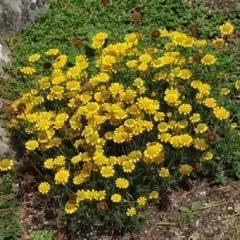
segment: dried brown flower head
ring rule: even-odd
[[[151,32],[151,36],[154,38],[158,38],[160,35],[160,34],[159,30],[155,30]]]

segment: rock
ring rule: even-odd
[[[0,36],[3,36],[14,33],[17,29],[22,29],[25,24],[33,21],[36,15],[39,11],[43,9],[43,7],[48,6],[45,4],[45,0],[1,0],[0,3]]]
[[[0,127],[0,159],[5,158],[14,158],[14,154],[15,155],[13,150],[12,149],[10,145],[10,141],[9,140],[6,136],[6,132],[5,132],[4,128]]]
[[[11,59],[10,58],[10,52],[8,48],[5,44],[0,43],[0,76],[2,75],[3,71],[3,66],[8,63],[9,63]]]
[[[0,69],[2,65],[6,63],[10,62],[10,52],[7,46],[1,43],[0,44]]]
[[[234,202],[234,209],[237,214],[240,214],[240,203],[236,202],[235,204]]]
[[[187,239],[190,240],[199,240],[200,238],[200,234],[196,232],[195,232]]]

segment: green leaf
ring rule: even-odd
[[[196,202],[192,202],[191,207],[192,210],[195,211],[201,208],[202,204],[202,202],[198,201],[194,201]]]
[[[3,188],[2,190],[1,188],[1,192],[5,194],[8,194],[12,192],[12,184],[10,183],[11,184],[6,184]]]
[[[188,208],[184,206],[180,206],[179,209],[182,213],[183,212],[187,213],[191,212],[189,208],[188,210]]]

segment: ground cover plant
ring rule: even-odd
[[[210,41],[197,39],[178,31],[170,31],[161,28],[146,34],[140,32],[127,34],[119,43],[110,39],[110,34],[106,32],[98,32],[91,38],[91,55],[87,55],[87,49],[81,48],[73,55],[68,55],[56,48],[49,49],[42,54],[36,53],[28,57],[28,64],[18,70],[24,82],[31,83],[31,88],[24,90],[8,111],[11,118],[7,127],[17,130],[22,139],[26,149],[32,156],[32,162],[39,170],[42,176],[42,182],[39,182],[38,189],[41,194],[60,194],[66,214],[72,214],[71,219],[74,225],[78,221],[82,226],[86,225],[111,226],[121,231],[135,230],[141,226],[142,220],[138,215],[148,202],[158,198],[162,191],[169,186],[189,176],[208,173],[221,159],[237,169],[238,153],[233,154],[228,161],[222,158],[216,150],[230,147],[233,142],[220,142],[229,139],[238,139],[237,123],[238,105],[231,102],[237,96],[240,86],[240,82],[237,77],[229,79],[226,71],[225,45],[235,28],[228,22],[218,28],[222,36]],[[5,159],[0,162],[3,171],[11,167],[11,160]]]
[[[216,9],[210,11],[202,5],[202,1],[192,0],[193,7],[186,0],[152,0],[148,1],[144,0],[137,1],[119,0],[115,1],[81,0],[66,0],[62,1],[48,0],[50,5],[49,9],[41,14],[34,24],[25,27],[23,31],[12,37],[6,38],[6,41],[10,47],[13,59],[10,67],[4,68],[11,76],[8,81],[1,81],[1,89],[5,89],[1,93],[1,97],[10,98],[14,98],[26,85],[17,73],[17,68],[28,60],[25,52],[36,52],[43,53],[45,49],[54,48],[58,48],[62,51],[71,55],[76,51],[73,45],[73,40],[76,45],[80,38],[82,47],[89,48],[92,35],[96,32],[101,31],[108,31],[110,40],[119,41],[121,37],[130,32],[138,31],[146,34],[158,27],[189,32],[189,26],[191,25],[190,29],[196,25],[197,27],[196,35],[203,38],[214,38],[217,34],[217,27],[226,21],[230,21],[237,26],[240,24],[240,12],[239,8],[230,9],[223,12]]]
[[[17,188],[14,187],[14,183],[15,179],[10,173],[8,173],[4,175],[0,175],[0,214],[0,239],[19,239],[20,231],[20,224],[17,218],[16,213],[18,210],[17,192]],[[1,163],[0,171],[3,171],[2,164],[2,160]]]

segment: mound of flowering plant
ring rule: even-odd
[[[62,195],[66,214],[82,213],[82,217],[90,220],[91,216],[120,227],[137,223],[138,213],[148,202],[161,196],[161,190],[172,181],[189,175],[204,168],[208,161],[214,158],[212,151],[219,131],[231,131],[230,113],[224,106],[224,99],[230,92],[229,88],[219,88],[219,78],[221,71],[218,49],[226,44],[224,35],[232,34],[233,26],[228,23],[220,27],[223,37],[212,41],[198,40],[177,31],[157,30],[149,36],[133,33],[126,35],[124,41],[116,43],[107,42],[108,34],[103,32],[97,33],[91,41],[95,54],[88,59],[84,54],[77,55],[73,61],[56,49],[51,49],[43,54],[34,54],[29,57],[29,65],[19,70],[27,77],[37,76],[34,81],[35,87],[24,91],[20,97],[12,105],[12,117],[8,126],[23,131],[28,138],[25,145],[27,151],[39,154],[42,160],[42,173],[48,177],[38,185],[39,193],[47,194],[55,189]],[[40,64],[45,68],[45,76],[36,75]],[[233,87],[235,92],[240,89],[239,79]]]

